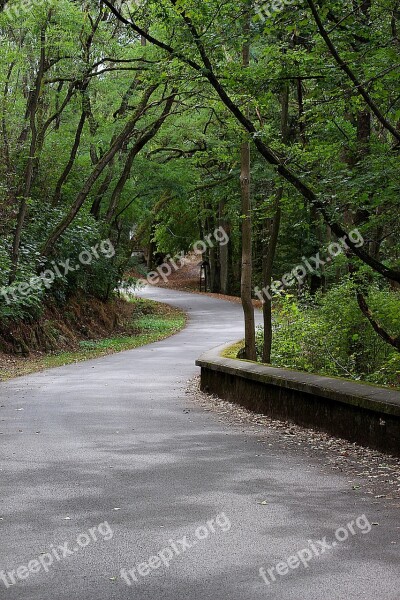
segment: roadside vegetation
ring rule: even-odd
[[[120,322],[115,327],[114,336],[100,338],[80,339],[84,336],[74,334],[74,341],[69,344],[70,349],[61,351],[56,350],[44,352],[30,352],[26,357],[0,353],[0,381],[46,369],[65,365],[132,349],[161,340],[178,332],[185,326],[186,316],[182,311],[167,305],[148,300],[130,297],[122,308],[122,301],[118,308],[107,307],[115,314],[119,314]],[[57,335],[61,336],[60,329],[65,330],[65,321],[52,324],[55,344]],[[65,339],[59,340],[59,345],[65,345]]]
[[[270,365],[274,366],[359,381],[374,384],[400,388],[400,355],[377,336],[370,325],[363,317],[357,305],[352,282],[348,280],[347,284],[332,287],[327,293],[318,293],[314,296],[306,295],[299,300],[295,296],[288,294],[279,299],[273,314],[273,334]],[[400,296],[375,287],[371,289],[370,296],[371,306],[380,320],[388,330],[395,330],[400,318]],[[259,327],[256,333],[257,360],[263,363],[263,347],[264,339],[263,328]],[[243,353],[243,342],[238,342],[224,352],[224,357],[235,358]]]
[[[325,294],[319,293],[312,297],[304,297],[300,302],[289,296],[282,298],[274,314],[271,364],[275,365],[318,374],[339,377],[381,385],[400,386],[400,354],[378,337],[361,313],[357,304],[352,283],[348,281],[347,285],[333,287]],[[370,295],[370,305],[382,324],[389,330],[396,331],[400,317],[400,296],[371,286]],[[261,328],[257,334],[257,352],[259,360],[262,360],[263,332]]]

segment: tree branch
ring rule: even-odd
[[[333,57],[343,71],[353,83],[359,95],[361,95],[371,110],[383,126],[400,142],[400,132],[388,121],[362,84],[349,66],[341,57],[331,39],[322,22],[315,4],[313,0],[307,0],[320,33],[328,48]]]
[[[400,352],[400,336],[395,338],[388,333],[374,318],[372,313],[363,294],[362,294],[360,290],[357,290],[357,298],[358,304],[362,313],[366,317],[373,328],[380,338],[388,344],[394,347],[398,351]]]

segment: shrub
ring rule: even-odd
[[[280,300],[279,307],[275,314],[272,359],[274,365],[327,375],[343,377],[380,384],[400,385],[400,354],[377,336],[367,319],[363,316],[358,306],[353,283],[347,279],[343,284],[335,286],[325,294],[319,294],[314,298],[307,298],[299,302],[292,296],[288,295]],[[368,292],[368,301],[375,318],[394,336],[398,330],[400,317],[400,294],[387,289],[380,289],[374,284]],[[257,346],[259,355],[261,355],[263,333],[261,328],[257,335]]]

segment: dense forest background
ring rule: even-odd
[[[185,250],[222,226],[229,236],[229,243],[209,249],[210,291],[242,295],[246,326],[245,356],[284,366],[384,384],[400,385],[400,252],[399,169],[400,141],[400,1],[394,0],[310,0],[264,3],[208,0],[106,1],[40,0],[25,2],[0,2],[1,59],[0,64],[0,318],[3,348],[17,352],[21,343],[7,333],[19,323],[36,323],[50,304],[62,308],[87,296],[107,303],[133,270],[141,272],[131,253],[144,249],[148,268]],[[255,332],[252,300],[264,289],[264,331]],[[272,287],[295,268],[298,276]]]

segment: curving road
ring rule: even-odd
[[[143,348],[18,379],[0,385],[0,571],[0,598],[14,600],[264,600],[396,600],[400,599],[399,538],[399,514],[351,490],[346,475],[331,475],[299,449],[295,452],[261,444],[248,425],[237,427],[221,422],[217,416],[187,401],[186,383],[197,371],[193,361],[205,350],[242,335],[241,306],[212,298],[155,288],[144,292],[147,296],[179,306],[189,312],[188,328],[173,337]],[[349,539],[340,542],[333,536],[339,526],[345,527],[338,535]],[[259,574],[260,566],[266,570],[266,584]],[[317,548],[314,555],[308,540]]]

